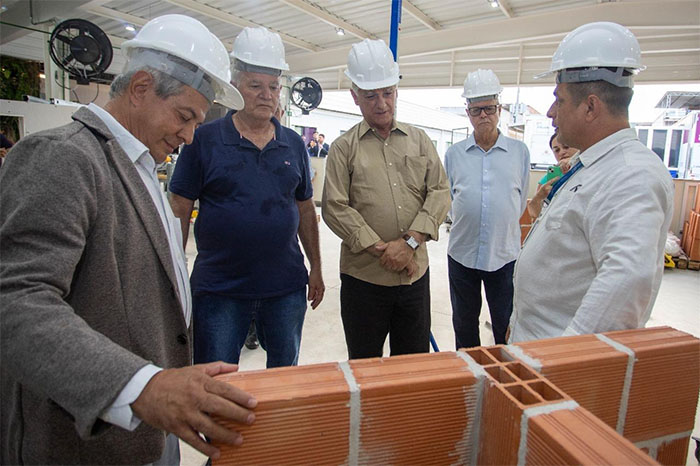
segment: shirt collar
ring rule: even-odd
[[[507,151],[507,143],[506,138],[499,129],[498,132],[499,134],[497,140],[490,150],[495,149],[493,148],[498,148],[504,151]],[[468,137],[465,149],[466,152],[473,147],[479,147],[476,142],[473,131],[472,134]]]
[[[403,123],[398,122],[397,120],[393,119],[392,124],[391,132],[394,132],[395,130],[399,131],[405,135],[409,134],[407,126]],[[362,138],[365,134],[373,129],[365,119],[363,119],[360,124],[359,131],[360,132],[359,137]]]
[[[145,154],[149,155],[149,159],[153,161],[153,165],[155,168],[155,160],[151,157],[147,147],[116,120],[110,113],[91,102],[87,108],[95,114],[105,125],[112,134],[119,145],[124,151],[132,162],[135,163]]]
[[[625,142],[638,139],[636,131],[631,128],[625,128],[614,133],[596,143],[583,152],[579,153],[578,157],[584,166],[589,166],[604,156],[616,147]]]
[[[220,124],[220,129],[222,140],[225,145],[240,145],[241,141],[241,137],[240,134],[233,123],[232,117],[236,110],[229,110],[224,118],[221,119]],[[279,146],[288,147],[289,143],[288,139],[279,121],[273,116],[270,121],[272,122],[275,127],[275,140]]]

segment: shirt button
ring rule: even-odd
[[[401,230],[399,231],[404,232],[404,229],[402,228],[399,229]]]
[[[397,183],[393,183],[393,186],[397,186]]]
[[[385,146],[388,146],[388,143],[385,143]]]
[[[390,166],[392,166],[392,163],[387,164]]]
[[[402,207],[400,206],[398,206],[398,209],[402,209]]]

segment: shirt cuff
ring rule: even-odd
[[[421,212],[415,218],[408,229],[410,230],[422,233],[427,236],[426,240],[431,239],[437,241],[439,236],[439,226],[434,218],[425,213]]]
[[[142,421],[133,414],[130,404],[138,398],[146,385],[154,375],[161,371],[162,369],[152,364],[148,364],[135,373],[135,374],[124,387],[113,403],[102,412],[99,417],[104,421],[130,431],[135,430]]]
[[[349,246],[352,253],[357,254],[380,241],[382,239],[367,225],[363,225],[357,232],[347,239],[346,244]]]

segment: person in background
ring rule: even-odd
[[[189,230],[189,219],[195,199],[199,199],[199,212],[194,230],[198,251],[192,274],[194,329],[194,361],[199,362],[218,360],[237,363],[253,318],[259,343],[267,353],[267,367],[297,365],[302,331],[308,298],[314,310],[320,303],[325,291],[321,270],[318,227],[310,180],[308,155],[300,136],[292,130],[282,126],[274,116],[279,104],[281,72],[288,70],[281,37],[267,29],[246,27],[236,38],[232,54],[234,71],[232,81],[241,93],[245,102],[244,108],[200,127],[195,134],[193,143],[182,150],[171,183],[171,202],[176,216],[180,218],[185,245]],[[300,239],[310,263],[308,275],[298,240]]]
[[[531,231],[518,258],[514,275],[515,297],[509,342],[515,342],[644,327],[649,317],[662,280],[664,247],[672,216],[674,188],[668,171],[660,159],[639,141],[636,132],[629,124],[628,109],[633,93],[633,74],[642,69],[640,47],[634,35],[626,28],[616,23],[596,22],[581,26],[565,36],[554,55],[549,74],[556,74],[555,100],[547,114],[557,129],[559,142],[580,149],[573,167],[553,185],[541,214]]]
[[[5,157],[9,149],[13,147],[14,143],[7,138],[3,133],[0,133],[0,166],[2,166]]]
[[[559,167],[560,167],[563,174],[569,171],[572,165],[573,156],[579,151],[558,141],[556,130],[550,139],[549,144]],[[539,184],[536,192],[532,199],[528,201],[527,208],[528,214],[533,221],[537,219],[541,211],[544,200],[549,194],[553,185],[558,179],[558,177],[549,180],[543,184]]]
[[[307,147],[307,148],[311,157],[320,157],[324,158],[327,156],[329,148],[328,144],[324,142],[325,136],[317,132],[314,132],[312,138]]]
[[[530,158],[528,149],[522,142],[505,136],[498,128],[500,113],[499,95],[502,88],[494,71],[480,69],[469,74],[465,80],[463,97],[467,99],[467,113],[475,132],[468,138],[450,147],[445,156],[445,167],[450,183],[453,202],[451,212],[452,221],[448,249],[448,270],[456,348],[480,346],[479,324],[482,302],[482,282],[484,287],[491,317],[492,329],[496,344],[505,343],[506,333],[512,309],[513,295],[512,279],[515,260],[520,248],[520,234],[519,219],[526,207],[529,180]]]
[[[350,359],[382,356],[384,343],[388,333],[392,355],[429,351],[430,319],[430,285],[426,242],[430,239],[437,240],[439,226],[444,219],[450,203],[448,185],[444,170],[432,142],[422,130],[397,122],[394,118],[399,70],[389,49],[382,40],[365,40],[353,45],[349,54],[346,74],[352,81],[351,94],[364,119],[334,141],[328,155],[321,214],[331,230],[342,239],[340,263],[341,281],[341,314]]]
[[[551,138],[549,144],[557,162],[564,174],[573,166],[572,160],[574,155],[578,152],[578,149],[569,146],[560,142],[556,130]]]
[[[218,362],[190,367],[191,355],[189,332],[191,309],[187,272],[178,225],[159,186],[156,168],[178,144],[191,142],[195,129],[203,120],[214,100],[237,109],[243,104],[240,94],[230,84],[230,69],[225,46],[200,22],[182,15],[165,15],[147,22],[133,39],[121,44],[126,57],[125,70],[112,81],[109,100],[103,109],[93,104],[78,110],[68,125],[26,136],[15,146],[0,174],[0,331],[2,335],[0,357],[0,463],[5,464],[179,464],[178,437],[206,455],[218,458],[219,450],[201,437],[236,446],[243,440],[238,433],[218,423],[223,417],[239,424],[252,424],[256,402],[250,395],[213,377],[237,370],[237,366]]]

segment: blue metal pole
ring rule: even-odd
[[[401,22],[402,0],[392,0],[391,22],[390,33],[390,49],[392,53],[396,62],[398,59],[398,41],[399,27]]]
[[[402,0],[392,0],[391,22],[390,33],[390,49],[393,55],[395,61],[398,61],[398,43],[399,27],[401,22]],[[434,352],[439,352],[439,348],[431,330],[430,335],[430,343]]]

